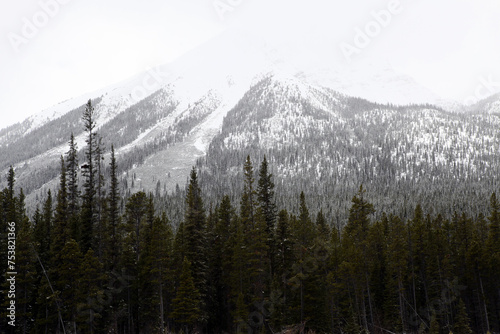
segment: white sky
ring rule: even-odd
[[[339,46],[344,42],[353,46],[357,28],[363,30],[376,22],[372,11],[387,10],[394,1],[399,2],[399,13],[392,16],[390,22],[372,37],[368,46],[362,48],[351,58],[351,62],[377,59],[387,61],[398,70],[411,76],[443,97],[462,101],[480,91],[482,95],[500,87],[500,0],[494,0],[245,0],[22,0],[3,2],[0,15],[0,128],[10,125],[59,102],[125,79],[154,65],[168,62],[225,30],[240,29],[265,38],[285,48],[298,57],[332,60],[341,66],[348,63]],[[53,17],[43,14],[44,7],[54,8],[54,4],[58,4]],[[227,9],[222,18],[215,8],[216,3]],[[35,32],[28,30],[26,22],[40,25]],[[25,39],[15,49],[12,38]],[[484,80],[489,80],[494,83],[485,86]]]

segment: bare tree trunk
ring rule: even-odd
[[[481,290],[481,298],[483,305],[485,314],[485,318],[486,322],[487,332],[490,332],[490,326],[488,316],[487,306],[486,305],[484,292],[482,280],[480,273],[478,273],[480,286]]]
[[[368,274],[369,273],[365,272],[366,286],[367,287],[368,299],[370,315],[371,322],[372,326],[374,324],[373,311],[372,307],[371,294],[369,285]]]
[[[160,268],[160,278],[159,287],[160,307],[160,333],[163,334],[165,333],[164,320],[164,309],[163,298],[162,279],[162,274],[161,265]]]
[[[403,291],[401,279],[401,275],[399,273],[398,278],[398,290],[399,302],[399,306],[401,321],[402,329],[401,327],[402,332],[405,332],[405,325],[404,312],[403,295],[402,297]]]

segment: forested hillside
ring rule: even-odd
[[[319,333],[492,333],[500,331],[499,269],[500,265],[500,203],[494,191],[486,195],[477,194],[477,201],[454,206],[453,197],[440,200],[441,211],[418,202],[419,183],[409,181],[395,196],[403,194],[416,205],[403,217],[398,200],[381,206],[375,203],[368,176],[381,174],[387,178],[404,178],[388,167],[359,168],[355,143],[363,139],[373,151],[376,145],[391,145],[389,140],[379,142],[375,132],[351,133],[349,127],[373,119],[364,112],[350,116],[344,124],[345,138],[340,135],[339,146],[352,154],[353,160],[324,178],[354,175],[345,225],[325,215],[326,203],[335,210],[336,196],[321,198],[299,182],[278,182],[272,171],[290,170],[313,180],[320,177],[319,172],[301,161],[303,154],[281,155],[269,148],[265,155],[255,150],[241,159],[239,166],[218,166],[231,172],[231,186],[218,189],[219,197],[207,191],[210,169],[201,162],[191,170],[186,188],[178,190],[171,200],[161,194],[122,191],[114,147],[110,142],[110,159],[102,160],[103,144],[96,125],[93,105],[89,100],[83,113],[84,158],[80,161],[73,136],[59,163],[59,185],[56,192],[47,191],[33,215],[27,215],[24,192],[17,182],[14,168],[9,169],[6,186],[0,194],[0,262],[12,265],[1,267],[2,296],[13,289],[7,278],[15,277],[15,329],[24,333]],[[401,145],[429,145],[436,148],[435,159],[445,165],[454,165],[439,154],[449,146],[437,133],[432,141],[419,142],[418,120],[429,114],[438,115],[448,122],[463,117],[429,109],[375,107],[385,115],[400,114]],[[472,168],[459,171],[478,180],[484,178],[473,162],[475,156],[495,157],[491,149],[473,146],[483,140],[462,129],[471,146],[462,153]],[[418,165],[432,162],[432,151],[409,157],[401,150],[388,157],[387,164],[403,164],[419,177]],[[3,298],[1,330],[8,333],[13,327],[7,325],[10,298]],[[330,138],[320,119],[308,135]],[[225,127],[215,143],[236,144]],[[292,208],[278,201],[278,190],[298,204]],[[282,142],[296,140],[301,150],[321,149],[321,144],[301,147],[300,137],[291,136]],[[8,233],[15,233],[15,258],[8,252]],[[333,152],[324,152],[322,161],[338,164]],[[243,125],[253,113],[241,112],[241,121],[233,126]],[[337,96],[328,103],[343,105],[343,96]],[[221,165],[241,158],[236,153],[229,160],[219,159]],[[254,123],[266,128],[266,114]],[[443,182],[434,185],[436,190],[447,192]],[[290,134],[302,133],[302,126],[298,123]],[[182,217],[178,224],[172,220],[171,211]],[[321,112],[311,107],[302,109],[314,114]],[[323,123],[337,116],[325,114]],[[253,104],[247,101],[232,112]],[[467,164],[458,162],[456,172]],[[344,128],[332,126],[338,132]]]
[[[485,198],[499,188],[500,162],[500,117],[496,114],[483,112],[479,107],[470,113],[451,113],[429,105],[392,106],[375,104],[361,99],[344,96],[327,89],[309,86],[298,81],[269,77],[256,84],[226,116],[220,134],[214,138],[205,157],[198,162],[202,169],[201,176],[207,186],[206,191],[219,196],[237,188],[240,192],[242,188],[237,176],[247,154],[261,158],[268,155],[277,183],[278,204],[290,209],[299,205],[290,188],[303,190],[314,205],[314,213],[322,207],[327,216],[346,222],[351,196],[362,183],[366,186],[369,197],[379,211],[394,211],[406,219],[419,202],[433,212],[440,212],[449,217],[457,210],[472,214],[481,212],[486,214]]]

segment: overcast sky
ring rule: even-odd
[[[339,66],[374,59],[387,61],[398,70],[411,76],[443,97],[461,101],[477,94],[484,95],[500,89],[500,0],[301,0],[104,0],[22,0],[4,2],[0,14],[0,128],[10,125],[59,102],[122,80],[157,64],[167,63],[226,30],[239,29],[261,36],[298,54],[305,48],[332,58]]]

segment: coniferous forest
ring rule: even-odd
[[[215,205],[209,205],[202,191],[197,169],[193,167],[186,190],[182,221],[177,227],[170,222],[165,210],[151,193],[139,192],[125,196],[120,190],[117,164],[113,146],[108,166],[103,163],[104,144],[97,133],[90,100],[82,114],[86,137],[85,161],[79,161],[75,140],[71,135],[68,152],[61,157],[58,193],[48,192],[31,216],[27,214],[24,191],[17,187],[14,167],[7,174],[8,185],[0,194],[0,248],[2,304],[1,333],[375,333],[500,333],[500,202],[495,193],[483,200],[489,203],[489,215],[470,214],[471,208],[449,215],[428,212],[418,204],[408,220],[389,212],[376,212],[362,185],[353,194],[347,222],[343,227],[333,224],[321,210],[316,215],[309,212],[306,197],[301,189],[287,189],[288,194],[298,199],[299,209],[292,212],[276,205],[273,176],[267,158],[255,162],[249,155],[244,163],[241,194],[225,194]],[[15,299],[6,296],[13,290],[8,260],[15,268]],[[15,327],[9,325],[9,306],[15,300]],[[15,258],[10,252],[9,233],[15,233]]]

